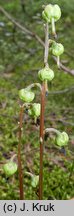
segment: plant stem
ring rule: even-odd
[[[42,86],[41,97],[41,108],[40,123],[40,166],[39,181],[39,200],[42,200],[43,196],[43,143],[44,133],[43,135],[44,127],[44,115],[45,101],[45,87],[44,82]]]
[[[23,200],[24,198],[23,184],[23,175],[22,168],[21,155],[21,142],[22,130],[23,116],[24,106],[22,105],[20,109],[20,113],[19,122],[19,137],[18,150],[18,165],[19,179],[19,184],[20,196],[20,200]]]
[[[47,133],[51,133],[52,132],[58,135],[61,133],[60,131],[54,128],[47,128],[44,130],[44,134]]]
[[[46,23],[45,28],[45,46],[44,59],[44,66],[48,66],[48,59],[49,45],[49,32],[48,23]]]
[[[40,92],[42,87],[40,83],[33,83],[31,84],[25,89],[29,90],[35,87],[38,87],[40,90]]]
[[[45,82],[42,83],[41,98],[41,108],[40,123],[40,165],[39,180],[39,200],[42,200],[43,198],[43,150],[44,134],[44,118],[45,102]],[[48,23],[46,23],[45,28],[45,45],[44,60],[44,66],[48,66],[48,50],[49,46],[48,33]]]
[[[56,31],[54,18],[52,18],[52,33],[55,38],[57,38],[57,36]]]
[[[57,65],[60,70],[60,57],[58,55],[57,60]]]

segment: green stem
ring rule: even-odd
[[[55,38],[57,37],[56,32],[55,25],[55,21],[53,17],[52,19],[52,33]]]
[[[60,56],[57,56],[57,65],[59,69],[60,67]]]
[[[44,134],[47,133],[51,133],[52,132],[57,134],[58,135],[62,133],[58,130],[54,128],[47,128],[44,130]]]
[[[25,89],[30,90],[35,87],[38,87],[40,90],[41,92],[41,88],[42,88],[40,83],[33,83],[31,84]]]

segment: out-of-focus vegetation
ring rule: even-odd
[[[18,94],[18,89],[25,87],[30,83],[38,81],[37,73],[39,68],[43,67],[43,48],[36,39],[27,34],[26,35],[1,13],[0,14],[0,168],[1,172],[0,179],[0,199],[19,199],[18,180],[18,173],[12,178],[7,179],[4,175],[2,170],[2,166],[13,154],[17,154],[18,136],[19,105]],[[48,98],[46,102],[45,119],[45,127],[51,126],[57,128],[62,131],[66,131],[69,135],[69,144],[66,150],[66,155],[62,154],[59,149],[56,149],[54,145],[54,139],[52,142],[51,137],[46,140],[44,144],[44,199],[48,200],[48,196],[51,199],[69,199],[74,196],[74,128],[74,87],[72,90],[70,87],[74,86],[74,76],[61,70],[57,70],[57,66],[51,56],[49,54],[49,62],[50,66],[54,69],[55,73],[55,78],[52,84],[49,85],[49,93]],[[50,1],[36,0],[24,0],[25,4],[24,10],[22,10],[21,4],[21,0],[12,0],[10,1],[6,0],[4,1],[0,0],[0,5],[10,14],[21,24],[32,31],[36,32],[44,41],[44,32],[43,23],[41,15],[42,9],[42,5],[50,2],[59,4],[62,10],[62,17],[57,24],[58,39],[64,45],[65,49],[64,55],[61,58],[62,63],[67,67],[74,69],[74,13],[73,0],[54,0]],[[24,190],[26,199],[37,199],[36,193],[31,185],[31,179],[25,175],[25,171],[28,171],[38,175],[39,173],[39,144],[38,139],[39,135],[38,128],[30,119],[25,112],[24,117],[24,129],[22,141],[22,154],[24,174]],[[65,93],[60,93],[58,94],[55,92],[69,88],[71,89]],[[39,92],[37,92],[37,96],[36,101],[39,102],[40,101]]]

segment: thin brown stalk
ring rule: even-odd
[[[44,115],[45,101],[45,89],[44,82],[42,86],[41,97],[41,109],[40,124],[40,166],[39,181],[39,200],[42,200],[43,196],[43,146],[44,132],[43,134],[44,128]]]
[[[19,124],[19,137],[18,150],[18,165],[19,179],[19,184],[20,196],[20,200],[23,200],[24,198],[23,184],[23,175],[22,168],[21,155],[21,143],[22,131],[23,117],[24,106],[21,106],[20,111]]]
[[[45,103],[45,83],[44,81],[42,85],[41,96],[41,108],[40,123],[40,166],[39,181],[39,200],[42,200],[43,198],[43,149],[44,135],[44,117]],[[48,48],[49,44],[48,37],[48,22],[45,26],[45,45],[44,60],[44,66],[48,66]]]

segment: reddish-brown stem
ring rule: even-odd
[[[40,166],[39,181],[39,200],[42,200],[43,196],[43,146],[44,132],[43,134],[44,128],[44,115],[45,101],[45,85],[44,82],[42,86],[41,97],[41,108],[40,123]]]
[[[46,88],[47,82],[43,82],[42,86],[41,95],[41,108],[40,123],[40,166],[39,181],[39,200],[42,200],[43,198],[43,150],[44,134],[44,118],[45,102],[45,98]],[[48,53],[49,45],[48,30],[48,23],[46,23],[45,28],[45,45],[44,60],[44,66],[48,66]]]
[[[22,130],[23,116],[24,106],[21,106],[20,111],[19,124],[19,137],[18,150],[18,165],[19,179],[19,184],[20,196],[20,200],[23,200],[24,198],[23,184],[23,175],[22,168],[21,155],[21,142]]]

